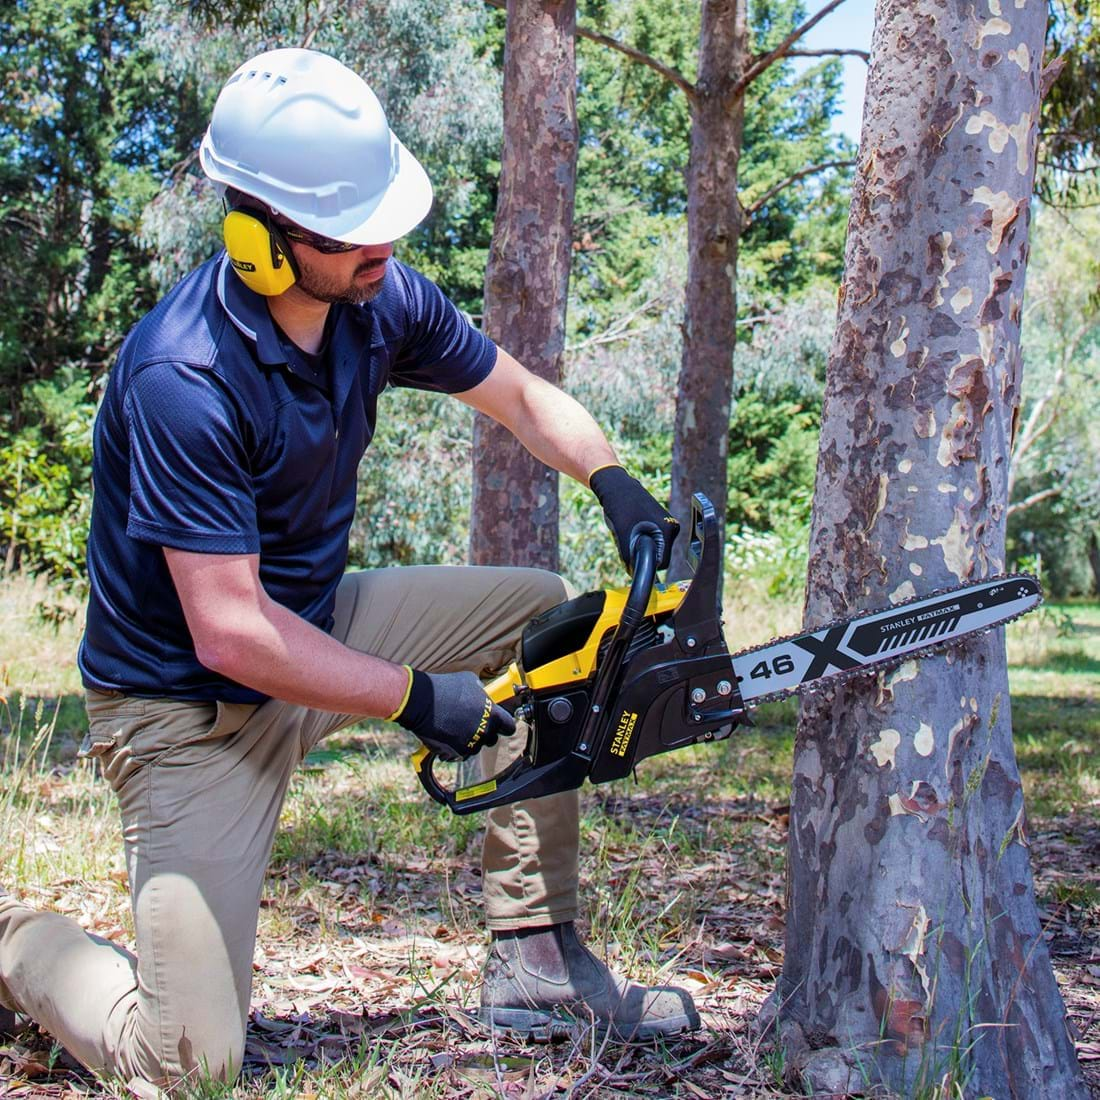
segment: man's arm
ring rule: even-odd
[[[164,548],[165,557],[185,614],[199,662],[213,671],[270,696],[320,710],[365,716],[393,718],[446,760],[466,758],[515,730],[514,718],[491,701],[474,672],[430,673],[399,665],[350,649],[270,598],[259,580],[257,555],[214,555]]]
[[[496,364],[488,376],[476,386],[457,395],[461,400],[505,426],[541,462],[588,486],[590,474],[598,468],[619,463],[613,449],[591,415],[574,399],[553,385],[530,372],[503,349],[498,349]]]
[[[199,662],[216,673],[272,697],[322,710],[374,717],[388,717],[401,707],[409,685],[409,674],[403,666],[352,650],[269,597],[259,580],[259,555],[204,554],[165,548],[165,557],[190,630]]]

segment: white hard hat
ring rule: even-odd
[[[432,202],[432,186],[423,168],[389,128],[382,105],[362,78],[331,56],[313,50],[288,48],[265,52],[242,64],[222,89],[200,147],[200,161],[205,174],[223,190],[227,186],[253,196],[298,225],[329,238],[356,244],[388,243],[411,231],[426,215]]]

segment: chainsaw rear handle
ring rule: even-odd
[[[498,774],[481,782],[455,789],[445,788],[434,775],[436,752],[423,745],[412,756],[413,767],[424,789],[431,798],[457,814],[469,814],[527,799],[579,788],[589,772],[597,729],[603,720],[607,701],[618,688],[623,662],[648,606],[656,577],[657,538],[647,532],[640,532],[631,545],[633,573],[630,590],[613,639],[596,675],[590,708],[573,750],[558,759],[540,766],[533,765],[524,753]]]

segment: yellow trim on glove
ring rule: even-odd
[[[591,480],[594,475],[604,469],[615,467],[621,468],[625,470],[625,468],[621,462],[613,462],[601,465],[589,472],[587,479],[588,488],[591,488]]]
[[[413,681],[413,669],[408,665],[402,665],[408,675],[408,682],[400,704],[396,710],[384,719],[387,721],[396,721],[405,708],[409,700],[411,693]]]

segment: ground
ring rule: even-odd
[[[642,766],[641,781],[589,789],[585,794],[582,879],[589,941],[616,966],[648,981],[667,981],[691,988],[703,1013],[704,1031],[663,1045],[605,1046],[582,1028],[575,1042],[535,1047],[488,1035],[474,1019],[484,936],[481,929],[477,818],[457,819],[425,802],[406,759],[411,743],[395,727],[359,728],[313,754],[289,796],[270,872],[261,920],[245,1073],[233,1092],[199,1084],[179,1096],[302,1097],[781,1097],[797,1095],[784,1080],[782,1057],[760,1037],[755,1021],[782,963],[787,796],[795,707],[789,702],[760,709],[758,727],[725,743],[655,758]],[[1100,1094],[1100,606],[1047,608],[1009,628],[1015,738],[1028,797],[1031,847],[1041,914],[1083,1066]],[[0,881],[35,905],[56,908],[122,945],[131,942],[126,879],[111,796],[90,766],[74,758],[83,720],[70,665],[76,624],[43,627],[39,609],[53,605],[42,587],[8,583],[0,590],[1,666],[6,669],[0,827],[11,841],[0,855]],[[13,1097],[126,1096],[125,1090],[95,1081],[34,1028],[0,1044],[0,1095]],[[790,608],[737,634],[738,646],[792,628]]]

